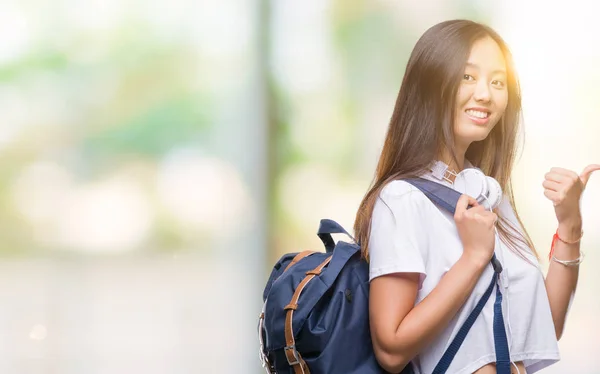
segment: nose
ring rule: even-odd
[[[478,83],[474,93],[474,99],[478,102],[488,102],[491,100],[491,96],[490,89],[486,81],[482,80],[478,82]]]

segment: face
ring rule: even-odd
[[[472,142],[484,140],[501,118],[507,106],[508,98],[506,67],[504,56],[498,44],[491,37],[486,37],[475,42],[472,47],[457,94],[455,119],[454,124],[454,133],[457,149],[464,152]]]

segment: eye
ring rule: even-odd
[[[475,80],[474,77],[469,74],[464,74],[463,76],[463,80],[469,81],[473,81]]]
[[[492,80],[492,85],[496,86],[498,88],[504,88],[505,86],[505,82],[504,82],[500,80],[494,80],[493,82]]]

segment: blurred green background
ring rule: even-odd
[[[499,31],[511,45],[523,85],[526,139],[514,174],[518,208],[547,267],[546,253],[556,226],[552,204],[543,197],[542,177],[553,165],[580,171],[589,163],[600,162],[598,107],[600,25],[594,17],[594,3],[580,0],[550,4],[539,2],[455,0],[399,1],[182,0],[160,1],[107,0],[3,0],[0,9],[0,238],[0,373],[100,374],[109,373],[260,373],[256,327],[263,287],[273,262],[283,253],[322,247],[315,234],[320,218],[334,218],[350,230],[358,204],[369,185],[410,51],[420,35],[433,24],[450,18],[467,18],[488,23]],[[560,343],[562,360],[544,373],[600,373],[600,300],[597,296],[600,234],[600,176],[591,178],[583,202],[586,258],[564,336]]]

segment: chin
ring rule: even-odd
[[[455,137],[461,139],[461,142],[470,144],[471,143],[485,140],[490,133],[491,132],[486,129],[479,129],[479,131],[472,131],[456,134],[455,133]]]
[[[481,141],[485,140],[489,134],[489,132],[485,132],[487,133],[477,136],[473,136],[472,141],[472,142]]]

